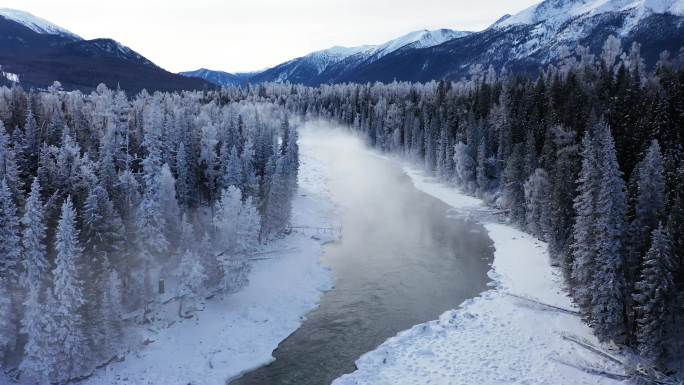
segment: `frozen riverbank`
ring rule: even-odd
[[[544,308],[515,296],[534,298],[547,304],[570,310],[574,307],[563,291],[562,278],[558,270],[550,266],[546,245],[521,231],[497,222],[492,210],[484,206],[480,200],[467,196],[424,175],[417,169],[405,165],[405,170],[418,189],[439,199],[452,207],[452,214],[468,216],[483,223],[494,243],[495,257],[490,274],[494,287],[475,298],[464,302],[459,308],[445,313],[437,320],[415,326],[388,340],[375,350],[364,355],[356,362],[358,370],[336,380],[333,385],[463,384],[614,384],[620,381],[581,371],[577,366],[619,373],[619,369],[609,362],[561,338],[567,333],[596,342],[589,328],[575,315]]]
[[[290,235],[265,247],[279,252],[268,254],[268,258],[256,261],[251,272],[249,285],[238,293],[206,301],[204,310],[196,313],[191,319],[179,320],[168,328],[156,328],[145,331],[145,338],[154,341],[143,349],[129,354],[124,362],[111,364],[107,369],[102,369],[84,383],[96,385],[125,384],[177,385],[186,384],[218,385],[247,371],[270,362],[273,358],[272,353],[279,343],[298,328],[309,311],[316,307],[322,293],[331,287],[330,272],[319,263],[323,244],[328,240],[323,235],[307,229],[295,229]],[[334,217],[334,209],[327,190],[325,165],[315,159],[302,155],[299,180],[300,190],[294,202],[292,223],[294,227],[320,228],[330,227]]]

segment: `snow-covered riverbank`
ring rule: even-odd
[[[255,262],[250,277],[250,284],[238,293],[207,301],[204,310],[196,313],[193,318],[185,320],[175,319],[175,324],[163,329],[155,325],[145,332],[145,338],[154,341],[140,351],[130,353],[124,361],[100,370],[84,383],[95,385],[128,384],[179,385],[184,384],[221,385],[247,371],[268,363],[273,359],[272,353],[279,343],[298,328],[309,311],[316,307],[323,292],[331,287],[331,272],[320,264],[323,243],[331,240],[313,230],[295,229],[292,234],[265,247],[279,252],[266,254],[266,258]],[[319,161],[306,155],[305,148],[302,155],[299,180],[300,190],[293,207],[293,226],[317,228],[331,227],[334,217],[334,209],[327,190],[325,166]]]
[[[575,315],[548,309],[516,296],[533,298],[550,305],[573,311],[573,305],[563,290],[562,278],[558,270],[550,266],[546,245],[521,231],[497,222],[493,210],[485,207],[480,200],[467,196],[424,175],[417,169],[405,165],[405,170],[418,189],[443,201],[453,208],[452,214],[467,216],[483,223],[494,243],[495,257],[490,275],[494,287],[476,298],[466,301],[457,309],[446,312],[437,320],[416,326],[388,340],[375,350],[364,355],[356,362],[358,370],[336,380],[333,385],[462,384],[614,384],[618,381],[580,370],[576,366],[620,373],[619,369],[609,362],[562,338],[566,333],[596,342],[589,328]]]

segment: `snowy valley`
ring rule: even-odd
[[[0,8],[0,384],[297,385],[684,384],[684,15],[683,0],[546,0],[470,33],[452,29],[422,29],[380,44],[321,49],[265,70],[235,74],[204,69],[173,74],[113,38],[86,39],[29,12]]]

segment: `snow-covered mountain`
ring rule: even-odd
[[[597,55],[610,34],[620,39],[623,49],[627,50],[634,42],[641,43],[641,53],[647,65],[653,65],[663,50],[678,54],[684,45],[684,0],[545,0],[514,15],[505,15],[485,30],[473,33],[448,30],[416,31],[379,45],[369,45],[349,48],[337,47],[315,52],[289,61],[254,75],[249,80],[254,83],[269,81],[300,83],[311,85],[324,83],[390,81],[396,80],[425,81],[440,79],[458,79],[468,75],[472,67],[478,65],[484,68],[492,66],[498,71],[504,67],[514,71],[534,74],[547,64],[557,62],[574,53],[575,48],[581,45]]]
[[[459,38],[467,35],[471,32],[458,31],[447,29],[440,29],[436,30],[421,30],[412,32],[374,47],[370,55],[376,60],[384,56],[403,48],[425,48],[435,46],[452,39]]]
[[[0,16],[20,24],[39,34],[56,35],[75,40],[82,40],[82,38],[75,34],[42,18],[33,15],[27,12],[19,10],[7,8],[0,8]]]
[[[3,75],[0,85],[10,82],[32,87],[44,88],[59,80],[66,89],[93,90],[99,83],[104,83],[113,88],[119,87],[131,91],[138,91],[142,89],[157,90],[201,89],[211,87],[210,83],[200,79],[192,79],[167,72],[130,48],[112,39],[102,39],[86,40],[71,32],[50,22],[23,11],[4,8],[0,10],[0,65]]]
[[[620,39],[623,50],[628,50],[633,42],[641,43],[641,54],[647,65],[653,65],[658,59],[661,52],[667,50],[672,54],[679,54],[684,46],[684,0],[546,0],[517,14],[504,16],[487,29],[429,47],[398,50],[333,80],[337,82],[358,82],[404,80],[415,81],[427,81],[437,79],[458,79],[467,76],[473,66],[479,65],[485,68],[492,66],[498,70],[505,67],[513,71],[534,74],[547,64],[557,62],[568,56],[579,45],[588,48],[591,53],[598,54],[607,38],[612,35]]]
[[[290,60],[275,67],[266,70],[252,77],[251,81],[259,82],[268,81],[316,84],[331,82],[358,67],[377,61],[388,55],[403,49],[414,49],[431,47],[456,38],[467,36],[470,32],[457,31],[446,29],[426,30],[415,31],[379,45],[366,45],[355,47],[343,47],[337,46],[324,50],[314,52],[302,57]]]
[[[254,73],[237,73],[235,74],[222,71],[211,70],[203,68],[197,69],[199,70],[181,72],[178,74],[187,77],[194,77],[203,79],[213,84],[220,86],[242,85],[246,84],[247,79],[249,79]]]
[[[680,16],[684,15],[684,1],[679,0],[549,0],[528,8],[515,15],[499,21],[492,26],[496,28],[503,28],[515,25],[530,25],[542,23],[547,27],[558,27],[575,18],[589,18],[608,13],[620,13],[625,12],[629,13],[630,22],[625,25],[626,29],[622,33],[627,32],[642,20],[651,15],[667,13]]]

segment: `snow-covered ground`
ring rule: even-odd
[[[371,384],[376,385],[430,384],[446,385],[499,384],[615,384],[620,382],[600,375],[590,374],[576,367],[591,368],[616,373],[621,371],[611,363],[562,337],[569,334],[597,343],[589,328],[575,315],[553,310],[516,296],[532,298],[564,309],[573,310],[573,304],[563,291],[562,278],[558,270],[550,266],[546,245],[530,236],[505,224],[498,223],[492,209],[485,207],[482,202],[424,176],[419,170],[405,164],[405,170],[418,189],[443,201],[452,207],[452,214],[468,216],[482,222],[494,243],[495,257],[490,275],[493,288],[476,298],[466,301],[457,309],[446,312],[437,320],[416,326],[388,340],[375,350],[364,355],[356,362],[358,370],[337,379],[333,385]]]
[[[184,320],[177,318],[170,327],[151,326],[143,338],[155,341],[139,351],[130,353],[124,361],[100,370],[84,383],[92,385],[135,384],[164,385],[221,385],[247,371],[273,361],[272,352],[279,343],[299,327],[306,313],[316,307],[322,293],[331,287],[331,273],[320,264],[321,248],[326,239],[315,233],[303,229],[267,246],[268,250],[280,250],[255,263],[251,272],[249,285],[238,293],[207,301],[203,310],[196,313],[193,318]],[[314,227],[330,227],[334,216],[334,208],[328,197],[325,166],[314,158],[303,156],[300,171],[300,190],[293,207],[293,226]]]

